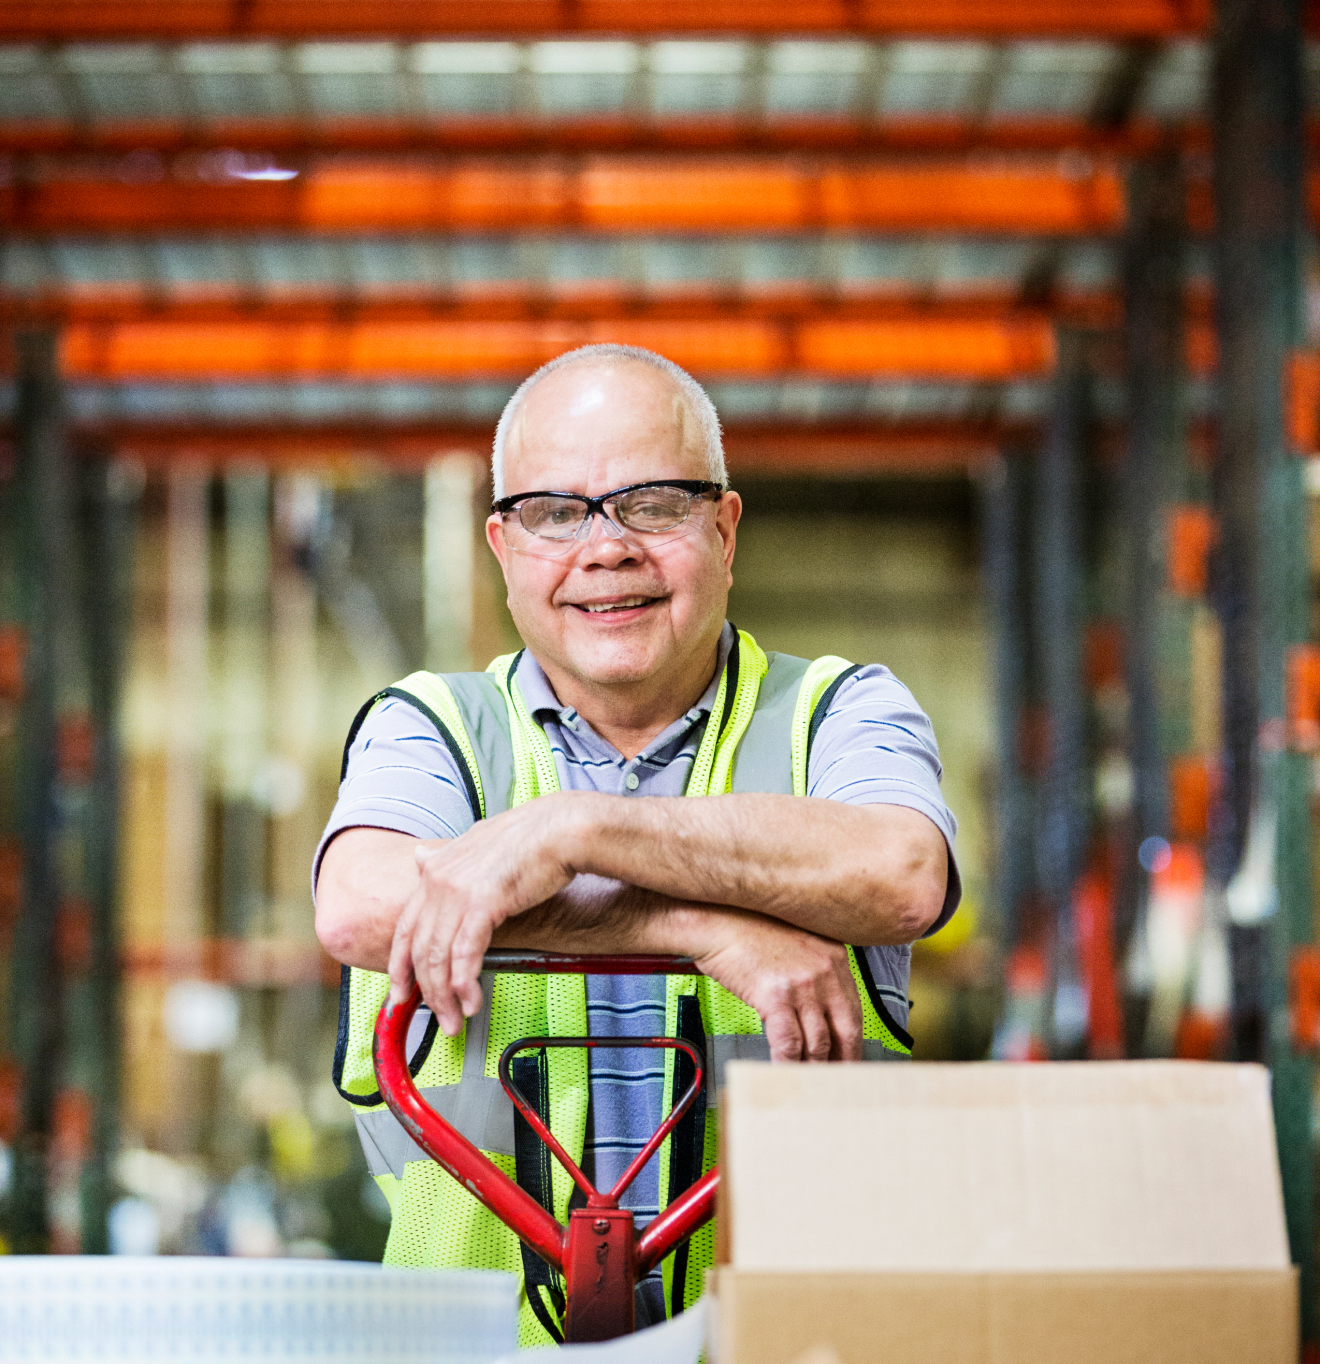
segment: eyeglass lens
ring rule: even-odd
[[[692,494],[677,488],[655,487],[635,489],[612,500],[613,515],[619,524],[634,531],[655,533],[673,529],[682,524],[689,516]],[[531,498],[519,504],[517,511],[522,527],[530,533],[544,539],[567,540],[575,538],[581,529],[588,509],[585,501],[567,497],[544,496]]]

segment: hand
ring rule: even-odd
[[[693,956],[702,971],[758,1011],[769,1043],[772,1061],[826,1061],[861,1059],[862,1024],[861,1009],[845,946],[759,914],[736,911],[717,911],[709,916],[714,941]]]
[[[445,1035],[458,1035],[465,1019],[480,1010],[482,999],[478,978],[493,932],[509,918],[551,898],[573,879],[574,873],[563,852],[568,845],[571,799],[560,795],[546,797],[479,822],[458,839],[419,841],[415,854],[420,877],[395,926],[388,964],[392,1000],[406,999],[415,980]]]

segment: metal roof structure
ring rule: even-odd
[[[1060,292],[1080,299],[1113,291],[1116,253],[1110,240],[1085,238],[1068,240],[994,237],[836,234],[742,234],[737,236],[616,234],[603,239],[574,233],[335,235],[175,233],[167,235],[25,235],[0,242],[0,287],[13,296],[69,295],[108,291],[135,292],[183,303],[191,298],[259,297],[265,301],[319,298],[381,299],[523,290],[547,300],[614,288],[655,301],[703,292],[728,304],[794,286],[843,298],[1017,298],[1029,276],[1050,264]]]
[[[1128,155],[1171,143],[1186,149],[1191,227],[1206,227],[1205,41],[1192,11],[1149,5],[1106,27],[1066,4],[998,26],[986,6],[981,31],[912,33],[876,20],[847,25],[798,5],[796,31],[765,37],[715,20],[692,32],[677,10],[653,32],[596,33],[581,9],[579,31],[548,31],[487,6],[488,29],[466,38],[451,5],[449,31],[368,23],[347,39],[329,10],[293,23],[291,7],[264,9],[240,32],[213,6],[187,11],[169,40],[134,37],[148,10],[121,6],[110,40],[67,41],[26,6],[0,9],[0,254],[0,309],[7,318],[59,320],[76,419],[88,428],[330,429],[486,428],[517,378],[552,353],[590,339],[623,339],[665,350],[708,382],[730,427],[777,421],[820,430],[840,423],[896,429],[1013,427],[1041,413],[1057,321],[1110,329],[1120,320],[1118,273]],[[1194,242],[1188,255],[1189,368],[1203,377],[1213,359],[1205,264]],[[1320,45],[1310,46],[1308,79],[1320,95]],[[1194,381],[1191,407],[1204,413],[1206,384]],[[1122,409],[1114,384],[1105,409]]]
[[[610,115],[648,121],[730,115],[749,120],[819,117],[868,123],[937,118],[974,126],[1020,120],[1086,120],[1121,101],[1134,117],[1177,123],[1202,113],[1206,56],[1201,39],[1178,38],[1135,56],[1129,44],[1091,39],[961,40],[792,39],[764,42],[736,38],[580,39],[537,41],[239,41],[13,44],[0,48],[0,121],[51,134],[62,127],[87,129],[128,122],[161,124],[180,131],[259,121],[307,125],[345,120],[415,123],[525,115],[549,121]]]

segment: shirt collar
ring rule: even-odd
[[[557,718],[561,723],[572,726],[578,718],[577,713],[572,707],[563,707],[542,667],[529,650],[524,650],[515,677],[530,712],[539,719]],[[734,628],[726,621],[720,635],[716,666],[711,681],[702,696],[686,714],[690,720],[709,715],[714,705],[720,682],[735,640]]]

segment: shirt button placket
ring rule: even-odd
[[[640,779],[638,775],[635,771],[630,771],[626,776],[624,782],[626,788],[630,791],[636,791],[640,783]]]

